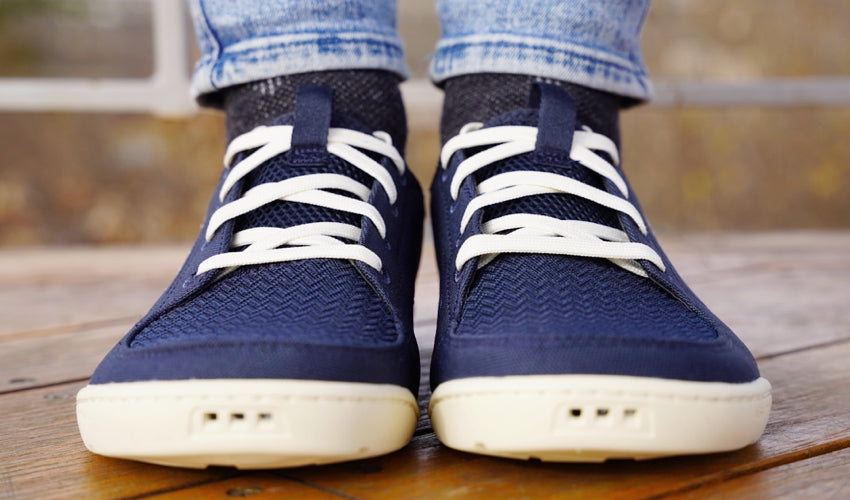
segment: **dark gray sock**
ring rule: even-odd
[[[371,130],[381,130],[390,134],[397,149],[403,152],[407,133],[406,118],[399,88],[399,78],[390,72],[374,70],[340,70],[304,73],[282,76],[235,86],[222,90],[220,97],[222,106],[226,113],[226,129],[228,142],[235,137],[267,123],[282,115],[293,111],[295,94],[299,86],[306,84],[324,85],[334,89],[334,111],[355,119]]]
[[[462,126],[470,122],[486,122],[499,115],[509,111],[527,107],[531,85],[538,80],[560,85],[568,91],[576,103],[579,123],[587,125],[596,132],[604,134],[619,144],[619,110],[630,103],[626,98],[566,82],[525,75],[482,73],[460,76],[447,80],[443,86],[445,94],[441,122],[441,138],[443,143],[458,133]]]

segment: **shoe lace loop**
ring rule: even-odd
[[[256,227],[235,232],[231,239],[229,251],[209,257],[199,264],[197,275],[217,268],[228,272],[240,266],[316,258],[329,258],[361,261],[378,271],[382,270],[382,261],[377,254],[359,243],[362,228],[339,222],[314,222],[285,228],[271,227]],[[351,213],[367,218],[374,224],[382,238],[386,237],[386,224],[379,211],[368,202],[372,188],[350,177],[333,173],[317,173],[288,178],[280,181],[261,184],[248,189],[238,198],[218,208],[211,216],[204,236],[208,243],[220,227],[229,221],[272,202],[281,201],[304,203]],[[361,150],[381,155],[390,159],[401,176],[405,171],[404,161],[386,132],[376,132],[371,135],[348,129],[329,128],[327,151],[362,171],[381,185],[391,204],[395,204],[398,194],[392,175],[379,163]],[[222,203],[236,184],[263,163],[291,149],[293,126],[287,125],[259,127],[234,139],[228,146],[224,159],[227,175],[218,194]],[[234,165],[237,154],[254,151]]]
[[[648,245],[632,241],[623,230],[597,223],[580,220],[563,220],[538,214],[520,213],[506,215],[482,222],[481,233],[466,238],[458,251],[455,264],[459,271],[469,260],[479,257],[479,268],[487,264],[500,253],[537,253],[604,258],[629,271],[645,277],[646,273],[637,260],[649,261],[663,271],[666,267],[659,254]],[[628,186],[615,166],[619,164],[619,155],[615,144],[609,138],[586,127],[574,134],[570,155],[571,159],[613,183],[621,197],[569,177],[555,173],[527,170],[518,170],[497,174],[478,183],[475,197],[468,203],[462,216],[460,230],[461,235],[477,212],[493,205],[529,196],[552,193],[578,196],[622,213],[629,217],[645,236],[649,230],[638,209],[628,199]],[[448,141],[441,151],[441,166],[446,169],[452,156],[460,150],[490,146],[462,160],[450,182],[450,195],[456,200],[464,180],[476,172],[496,162],[534,151],[537,138],[537,128],[528,126],[502,126],[483,128],[481,123],[470,123],[463,127],[458,135]],[[614,164],[599,155],[597,151],[607,153]]]

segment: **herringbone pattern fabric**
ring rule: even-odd
[[[137,347],[174,341],[231,338],[247,340],[256,338],[314,342],[335,345],[372,345],[376,343],[394,341],[397,335],[392,314],[351,263],[344,261],[311,259],[307,260],[241,268],[227,275],[202,294],[156,319],[134,338],[132,346]],[[314,222],[340,222],[356,226],[361,226],[361,217],[355,214],[302,203],[275,201],[235,219],[235,231],[256,227],[289,227]],[[265,183],[271,183],[298,176],[320,173],[336,173],[350,177],[368,186],[372,180],[360,170],[330,154],[326,165],[294,165],[287,161],[289,152],[268,161],[246,176],[243,190]],[[273,124],[287,124],[292,118],[287,116],[276,120]]]
[[[508,238],[480,238],[492,258],[468,260],[459,271],[456,265],[462,247],[487,229],[475,217],[460,236],[458,232],[476,194],[466,186],[455,199],[452,195],[452,176],[438,172],[432,186],[432,212],[441,278],[440,311],[431,368],[430,384],[436,390],[445,382],[482,377],[585,375],[610,375],[728,383],[752,382],[759,377],[757,365],[744,344],[698,300],[665,258],[651,230],[642,234],[637,219],[605,207],[607,197],[590,195],[586,198],[565,193],[534,195],[484,207],[479,219],[484,222],[510,214],[531,214],[512,219],[519,225],[527,220],[528,230]],[[639,211],[634,193],[621,191],[615,183],[616,176],[602,175],[571,160],[567,153],[592,144],[569,134],[587,124],[567,93],[555,85],[535,85],[528,101],[533,108],[508,112],[484,126],[519,125],[539,128],[535,150],[484,167],[473,174],[478,183],[507,171],[543,171],[559,174],[624,199]],[[523,237],[547,233],[537,215],[612,227],[610,245],[576,231],[564,237],[576,239],[561,246],[552,240],[540,240],[540,247],[514,245]],[[627,270],[607,258],[581,255],[615,255],[617,250],[643,248],[651,259],[640,259]],[[464,154],[454,154],[446,172],[457,172],[461,162],[477,152],[465,149]],[[549,176],[519,174],[514,178],[531,183],[544,182]],[[624,234],[630,238],[629,245],[617,246]],[[525,252],[548,251],[564,253],[511,253],[518,248]],[[528,378],[528,387],[543,387]],[[517,397],[516,404],[524,404],[525,398]],[[505,403],[514,398],[505,392]]]
[[[354,214],[302,203],[277,201],[254,210],[238,218],[236,222],[234,232],[254,227],[289,227],[314,222],[340,222],[360,227],[361,217]],[[337,173],[352,178],[369,187],[373,182],[360,170],[335,157],[330,156],[328,165],[306,166],[288,164],[285,160],[287,154],[273,158],[246,176],[245,185],[252,186],[279,181],[294,177],[320,173]],[[347,193],[337,193],[349,196]]]
[[[496,259],[481,271],[473,285],[464,308],[457,335],[491,335],[495,333],[555,336],[593,336],[597,338],[641,338],[696,341],[714,339],[717,333],[709,324],[650,280],[630,273],[605,260],[558,256],[505,254]]]
[[[526,213],[544,215],[562,219],[566,216],[572,219],[589,221],[610,226],[618,226],[617,214],[612,210],[598,205],[583,198],[571,195],[559,194],[542,194],[522,198],[494,205],[485,209],[482,219],[484,221],[511,214]],[[559,167],[533,164],[529,154],[496,163],[476,173],[476,179],[479,183],[488,178],[502,173],[519,170],[549,172],[568,176],[597,188],[603,189],[600,177],[588,169],[576,163]]]
[[[394,341],[397,333],[391,313],[349,262],[334,260],[308,260],[241,268],[222,279],[203,294],[156,319],[134,338],[131,346],[138,347],[184,340],[198,341],[220,339],[274,339],[338,345],[372,345],[376,343]]]
[[[501,255],[478,272],[467,297],[457,334],[462,335],[484,335],[499,332],[582,335],[587,334],[616,337],[695,340],[716,338],[716,332],[710,325],[652,281],[621,269],[607,260],[545,255]],[[584,198],[563,194],[543,194],[525,197],[488,207],[481,216],[483,221],[510,214],[524,213],[545,215],[564,220],[583,220],[620,228],[616,212]],[[575,162],[554,166],[535,163],[532,152],[492,164],[475,174],[476,182],[481,182],[500,173],[519,170],[552,172],[573,178],[591,186],[604,190],[601,176]],[[532,110],[518,110],[501,116],[487,126],[513,124],[536,126],[537,114]]]

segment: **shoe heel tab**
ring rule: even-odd
[[[294,122],[291,145],[290,161],[295,164],[302,165],[325,164],[328,158],[327,147],[328,136],[333,112],[333,99],[334,91],[331,87],[316,85],[302,85],[296,90]]]
[[[538,132],[535,148],[536,159],[540,162],[548,164],[552,163],[560,165],[570,161],[570,152],[576,124],[577,113],[575,103],[569,93],[558,85],[536,81],[532,86],[529,99],[529,108],[539,109]]]

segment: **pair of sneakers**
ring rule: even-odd
[[[422,192],[387,133],[369,130],[332,110],[332,91],[322,86],[300,87],[294,112],[234,139],[226,150],[224,171],[200,235],[178,276],[151,310],[107,355],[77,399],[78,424],[86,446],[97,454],[186,467],[273,468],[359,459],[393,452],[408,443],[417,425],[420,360],[412,325],[414,281],[420,254],[423,213]],[[437,435],[448,447],[476,453],[557,461],[596,461],[733,450],[755,442],[764,430],[771,402],[770,389],[745,346],[686,287],[658,245],[619,167],[618,151],[612,140],[578,123],[571,95],[558,86],[538,83],[532,89],[528,108],[501,115],[487,124],[471,123],[445,144],[432,186],[432,215],[440,276],[439,318],[431,368],[430,417]]]

